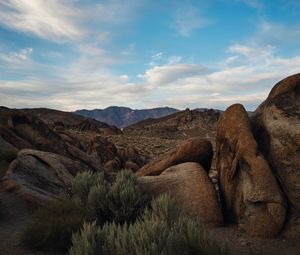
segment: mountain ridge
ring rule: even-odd
[[[166,116],[180,111],[180,110],[174,108],[166,107],[160,107],[148,109],[134,109],[127,107],[111,106],[104,109],[97,109],[89,110],[83,109],[73,112],[78,115],[95,119],[99,121],[107,123],[107,124],[116,126],[119,128],[123,128],[133,124],[149,118],[158,118]]]

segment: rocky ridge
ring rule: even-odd
[[[164,107],[150,109],[134,110],[127,107],[122,107],[112,106],[105,109],[84,110],[79,110],[75,111],[76,114],[87,117],[116,126],[119,128],[123,128],[130,125],[149,118],[160,118],[171,114],[180,111],[174,108]]]

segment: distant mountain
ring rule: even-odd
[[[178,112],[179,110],[173,108],[165,107],[149,109],[136,110],[126,107],[122,107],[112,106],[105,109],[83,110],[78,110],[74,113],[82,116],[87,117],[116,126],[120,128],[123,128],[133,124],[149,118],[159,118]]]

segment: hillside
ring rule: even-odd
[[[200,111],[187,109],[161,118],[155,119],[147,119],[137,123],[124,128],[124,133],[134,135],[155,137],[166,138],[177,138],[183,139],[187,137],[192,137],[199,136],[210,139],[215,136],[216,126],[218,120],[221,114],[219,111],[211,109],[207,109]]]
[[[87,117],[116,126],[119,128],[123,128],[130,125],[149,118],[158,118],[166,116],[179,111],[179,110],[173,108],[165,107],[156,108],[150,109],[134,110],[127,107],[122,107],[112,106],[105,109],[83,110],[79,110],[75,111],[75,115],[76,114]]]
[[[21,112],[26,115],[32,115],[36,117],[41,120],[50,127],[53,128],[68,129],[72,129],[80,131],[94,131],[99,133],[110,134],[120,133],[120,130],[114,126],[110,126],[109,124],[75,114],[74,113],[45,108],[16,109],[11,109],[4,107],[0,107],[0,113],[19,113]]]

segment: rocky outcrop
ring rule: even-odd
[[[168,152],[160,157],[154,160],[137,171],[137,176],[157,175],[161,174],[164,170],[174,165],[187,162],[194,162],[198,163],[207,171],[211,170],[210,169],[213,153],[212,146],[210,142],[202,139],[196,138],[191,138],[178,145],[175,149],[170,152]]]
[[[119,149],[110,141],[106,137],[100,136],[96,136],[90,140],[87,146],[87,152],[94,157],[98,159],[99,164],[103,165],[107,170],[112,171],[118,171],[122,169],[130,169],[136,171],[145,164],[146,160],[142,157],[134,146],[128,145],[123,149]]]
[[[221,112],[216,110],[210,109],[194,110],[186,109],[186,110],[178,112],[168,116],[157,119],[146,119],[142,121],[127,127],[122,131],[126,134],[153,137],[165,138],[170,139],[185,139],[188,137],[202,137],[206,139],[214,140],[215,135],[216,131],[216,125]]]
[[[22,196],[25,200],[36,204],[40,204],[44,203],[50,199],[58,198],[66,195],[67,191],[71,184],[73,178],[79,171],[90,170],[78,161],[74,161],[66,157],[52,153],[28,149],[24,149],[19,152],[17,159],[12,162],[8,171],[3,179],[3,184],[6,190],[15,192]]]
[[[259,144],[260,148],[264,153],[270,164],[274,173],[278,180],[289,202],[289,207],[288,224],[286,228],[286,235],[294,237],[300,235],[300,74],[298,74],[287,78],[280,82],[273,88],[268,97],[258,108],[254,113],[252,117],[256,137]]]
[[[167,192],[178,202],[178,204],[184,212],[197,219],[201,222],[213,226],[218,226],[222,225],[223,221],[221,210],[219,205],[216,191],[209,179],[206,171],[197,163],[185,163],[176,165],[166,169],[163,173],[158,176],[149,176],[139,177],[138,181],[146,192],[154,197]]]
[[[91,168],[96,171],[105,170],[97,161],[97,159],[87,154],[86,149],[80,141],[74,136],[64,133],[58,133],[51,129],[46,123],[35,116],[20,110],[14,110],[2,108],[0,112],[0,135],[4,141],[19,150],[27,148],[56,153],[74,160],[78,160],[82,163],[86,165],[86,168]]]
[[[147,162],[145,158],[141,156],[138,150],[132,145],[127,145],[124,151],[122,151],[122,156],[124,163],[124,168],[126,169],[130,169],[135,172],[143,166],[144,166],[146,162]]]
[[[21,111],[26,114],[35,116],[47,124],[49,127],[62,130],[66,130],[70,129],[78,131],[87,132],[92,132],[104,134],[118,134],[122,132],[114,126],[111,126],[106,123],[95,120],[96,119],[87,118],[80,116],[71,112],[67,112],[44,108],[36,108],[34,109],[28,109],[16,110]]]
[[[216,143],[217,147],[217,167],[219,174],[220,193],[224,214],[227,220],[231,220],[238,223],[238,225],[252,235],[263,237],[271,237],[276,235],[281,229],[285,221],[286,209],[286,201],[268,163],[258,149],[258,145],[252,133],[250,120],[247,113],[242,105],[237,104],[229,107],[219,121],[217,131],[217,139]]]

